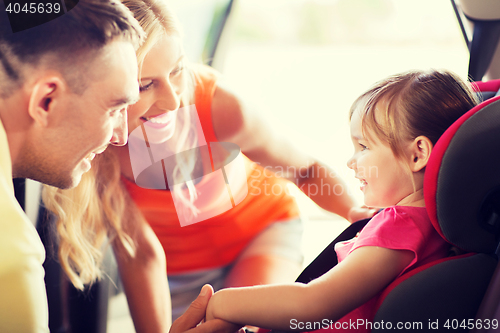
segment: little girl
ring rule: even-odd
[[[427,215],[423,194],[423,183],[425,168],[435,143],[448,127],[477,103],[469,87],[455,75],[446,71],[414,71],[390,77],[380,82],[357,99],[350,111],[350,130],[355,151],[348,164],[360,181],[365,203],[369,207],[385,208],[371,220],[355,239],[338,244],[335,248],[340,263],[323,275],[307,284],[291,284],[225,289],[214,294],[210,300],[205,319],[219,318],[233,323],[282,330],[312,330],[305,323],[322,322],[335,323],[328,327],[352,328],[349,323],[362,323],[357,319],[373,320],[375,304],[382,290],[395,279],[407,271],[447,255],[449,246],[436,232]],[[366,327],[355,327],[356,332],[365,331]]]

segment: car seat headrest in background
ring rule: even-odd
[[[493,253],[497,250],[500,232],[500,97],[495,97],[478,105],[465,114],[450,127],[437,142],[432,153],[426,169],[424,184],[425,202],[432,222],[437,231],[450,243],[468,252]]]
[[[474,0],[458,0],[460,6],[467,17],[474,20],[496,20],[500,19],[500,2],[497,0],[484,0],[480,1]]]
[[[500,79],[496,80],[472,82],[472,87],[474,90],[476,95],[481,102],[494,97],[496,96],[500,96]]]

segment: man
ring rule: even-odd
[[[143,31],[127,9],[113,0],[81,0],[73,9],[58,18],[33,28],[13,33],[5,13],[0,13],[0,332],[48,332],[48,314],[42,264],[45,256],[44,249],[34,227],[24,214],[14,197],[12,178],[19,177],[29,178],[61,188],[69,188],[77,185],[83,173],[89,170],[94,156],[104,151],[109,144],[124,145],[127,139],[126,107],[139,99],[135,50],[143,38]]]
[[[124,145],[127,139],[126,106],[138,101],[137,65],[134,49],[143,39],[143,31],[127,9],[115,0],[80,0],[73,9],[56,19],[33,28],[13,33],[11,24],[0,3],[0,333],[48,332],[48,313],[42,264],[45,258],[45,252],[37,233],[15,199],[12,178],[20,177],[33,179],[59,188],[69,188],[77,185],[83,173],[91,168],[91,160],[109,145]],[[206,287],[199,297],[182,317],[172,325],[171,333],[179,333],[193,328],[203,318],[208,301],[213,291]],[[196,333],[217,332],[228,332],[235,330],[236,326],[220,321],[213,321],[194,328]]]

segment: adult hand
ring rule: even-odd
[[[374,216],[377,212],[378,210],[373,208],[369,208],[365,206],[361,206],[363,207],[352,207],[349,211],[348,216],[348,220],[352,223],[366,218],[370,218]]]
[[[218,319],[211,320],[198,325],[205,317],[206,309],[210,298],[213,294],[213,288],[209,285],[204,285],[199,295],[191,304],[184,314],[173,323],[169,333],[232,333],[238,331],[240,326]]]

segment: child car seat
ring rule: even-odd
[[[490,289],[496,288],[497,294],[484,298],[498,262],[500,227],[500,96],[485,101],[465,114],[447,130],[436,144],[427,167],[424,184],[424,194],[428,213],[435,228],[444,239],[466,253],[435,261],[404,274],[387,287],[379,299],[378,308],[372,322],[372,332],[391,331],[467,331],[479,328],[500,328],[500,324],[492,311],[480,314],[481,318],[475,319],[483,298],[498,307],[500,303],[500,271],[497,286],[493,283]],[[350,226],[319,255],[300,275],[296,282],[306,283],[324,273],[336,264],[336,255],[333,249],[334,243],[353,237],[368,222],[364,220]],[[485,96],[490,96],[500,88],[500,80],[476,84],[475,88]],[[490,305],[481,307],[490,310]]]
[[[500,263],[496,269],[477,315],[475,319],[486,320],[491,320],[492,318],[500,320]],[[478,87],[481,92],[495,92],[495,96],[500,96],[500,79],[487,82],[478,82]],[[480,327],[476,327],[472,332],[497,332],[499,328],[490,327],[488,328]],[[497,248],[496,255],[499,256],[499,248]]]

